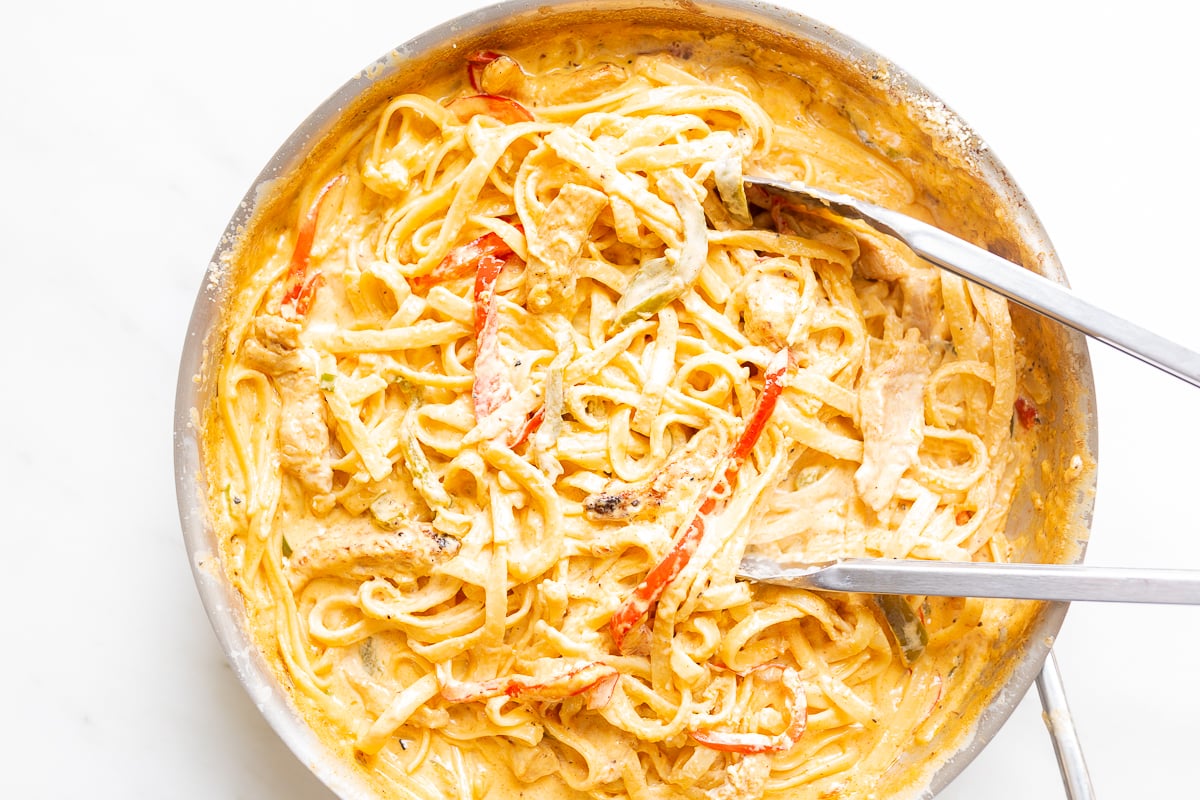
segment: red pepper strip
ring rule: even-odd
[[[515,449],[528,440],[531,435],[538,430],[544,420],[545,410],[544,406],[533,413],[522,428],[515,432],[514,436],[510,438],[509,447]]]
[[[689,736],[699,744],[715,750],[745,754],[775,753],[789,751],[804,733],[807,725],[807,697],[797,672],[791,668],[782,668],[782,680],[788,693],[787,708],[790,719],[788,727],[783,733],[773,736],[749,732],[744,733],[701,730],[690,731]]]
[[[499,329],[498,298],[494,290],[496,280],[506,262],[489,254],[479,258],[474,290],[475,310],[475,325],[477,348],[474,370],[475,376],[472,391],[473,404],[477,421],[482,420],[496,410],[508,399],[509,389],[504,380],[504,365],[501,360],[499,348]]]
[[[474,319],[477,349],[472,397],[477,420],[481,420],[498,408],[508,397],[508,387],[504,380],[504,371],[499,352],[499,322],[495,284],[506,263],[505,259],[514,254],[510,246],[497,234],[489,233],[451,250],[430,274],[413,279],[420,285],[428,285],[474,273]]]
[[[415,277],[413,281],[419,285],[429,286],[476,272],[481,258],[488,256],[503,259],[514,253],[510,246],[496,233],[487,233],[472,241],[452,249],[428,275]]]
[[[1041,421],[1036,407],[1030,402],[1023,397],[1018,396],[1014,404],[1015,413],[1022,427],[1028,430]]]
[[[655,565],[635,590],[633,594],[610,619],[610,631],[619,652],[621,651],[625,636],[643,618],[665,589],[667,584],[683,570],[698,547],[704,532],[704,517],[716,506],[715,498],[708,497],[684,533],[679,537],[665,557]]]
[[[502,55],[498,52],[489,50],[484,50],[476,53],[466,59],[467,63],[467,73],[469,82],[472,88],[477,92],[481,91],[481,87],[479,79],[484,68]]]
[[[509,98],[498,95],[486,94],[478,94],[472,96],[460,97],[450,102],[446,107],[463,123],[480,114],[492,117],[507,124],[531,121],[535,119],[531,112],[519,103]]]
[[[324,284],[324,279],[322,273],[318,272],[312,275],[304,282],[302,287],[294,301],[294,310],[296,315],[300,317],[306,316],[310,309],[317,290]]]
[[[589,710],[601,709],[607,706],[611,699],[619,682],[620,675],[614,671],[612,675],[600,679],[587,691],[588,699],[586,707]]]
[[[286,290],[280,306],[293,308],[296,316],[303,316],[307,314],[316,291],[323,281],[316,280],[318,276],[306,277],[320,209],[327,194],[335,187],[346,181],[346,175],[339,175],[327,183],[319,192],[300,225],[286,280]]]
[[[534,700],[559,700],[582,694],[594,688],[603,689],[611,697],[611,684],[620,674],[611,666],[597,661],[576,666],[543,680],[518,675],[479,682],[447,681],[441,688],[441,695],[446,701],[454,703],[480,701],[505,695],[511,698],[523,697]]]
[[[663,559],[654,566],[628,599],[610,619],[610,632],[619,651],[626,636],[646,614],[670,582],[685,568],[701,542],[705,528],[705,519],[725,496],[742,465],[760,437],[782,391],[788,364],[788,351],[784,348],[776,354],[768,365],[763,388],[752,414],[738,441],[730,452],[725,473],[710,490],[694,518]]]
[[[494,290],[495,284],[506,263],[503,259],[491,254],[479,256],[475,265],[476,269],[474,291],[474,317],[476,337],[480,336],[486,324],[486,319],[498,302]]]
[[[764,379],[764,388],[750,419],[730,455],[736,464],[730,467],[731,476],[735,473],[745,459],[751,452],[760,437],[782,391],[788,364],[789,355],[787,349],[781,349],[769,362]]]

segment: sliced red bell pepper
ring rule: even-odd
[[[776,405],[783,388],[788,362],[788,350],[782,349],[768,364],[763,387],[751,416],[726,461],[727,468],[709,491],[695,516],[661,561],[654,566],[628,599],[610,619],[610,631],[618,650],[621,650],[625,637],[649,611],[671,581],[683,571],[703,540],[706,518],[726,496],[745,460],[752,451]]]
[[[488,256],[503,260],[514,253],[510,246],[496,233],[487,233],[469,242],[452,249],[434,269],[427,275],[415,277],[413,282],[420,286],[427,287],[460,277],[464,277],[477,271],[481,259]]]
[[[531,112],[519,103],[504,96],[489,94],[479,94],[457,98],[446,106],[463,123],[480,114],[492,117],[507,124],[532,121],[534,117]]]
[[[732,451],[730,456],[735,463],[729,467],[731,477],[740,468],[741,464],[752,451],[760,437],[782,391],[789,358],[788,352],[785,348],[776,354],[768,365],[764,378],[764,387],[752,415]]]
[[[484,255],[478,259],[474,291],[474,314],[477,349],[474,368],[474,381],[472,391],[472,399],[477,420],[482,420],[501,406],[510,396],[509,385],[505,380],[505,366],[502,361],[499,349],[499,329],[498,298],[495,292],[495,283],[506,262],[492,255]]]
[[[607,706],[616,690],[621,675],[614,670],[612,674],[597,681],[587,691],[587,710],[593,710],[601,709]]]
[[[542,406],[530,416],[523,427],[515,431],[509,442],[509,447],[515,449],[528,440],[531,435],[539,429],[544,420],[546,407]]]
[[[473,296],[476,343],[475,378],[472,390],[472,398],[477,421],[483,419],[502,405],[510,395],[510,386],[506,379],[506,370],[500,356],[498,302],[494,286],[507,261],[514,254],[512,249],[497,233],[487,233],[450,251],[428,275],[414,278],[414,284],[426,287],[474,273],[475,278]]]
[[[1018,420],[1024,429],[1029,430],[1041,420],[1037,408],[1032,403],[1022,396],[1018,396],[1014,404],[1014,409]]]
[[[501,56],[499,52],[488,50],[483,50],[472,55],[467,58],[467,73],[469,82],[473,90],[480,93],[481,89],[480,78],[483,70],[487,65]]]
[[[297,294],[293,302],[293,306],[296,316],[303,317],[307,315],[310,309],[317,290],[324,284],[324,277],[319,271],[308,277]]]
[[[624,639],[633,628],[648,612],[670,582],[684,569],[701,542],[705,527],[705,517],[716,505],[716,500],[711,497],[705,500],[697,514],[663,559],[654,566],[628,599],[610,619],[610,632],[618,650],[622,650]]]
[[[593,689],[602,690],[604,703],[611,696],[613,685],[619,674],[614,667],[598,662],[592,662],[575,666],[547,678],[539,680],[529,676],[517,675],[476,682],[447,681],[441,688],[441,695],[446,701],[454,703],[483,701],[494,697],[507,696],[511,698],[524,697],[535,700],[558,700],[579,695]]]
[[[346,175],[338,175],[327,183],[320,191],[301,222],[285,282],[285,291],[281,304],[281,309],[290,309],[293,316],[302,317],[307,314],[316,291],[324,282],[319,274],[309,277],[307,273],[320,210],[327,195],[335,187],[346,182]]]
[[[479,257],[476,262],[474,292],[474,317],[476,336],[480,335],[490,311],[496,306],[495,284],[506,263],[504,259],[491,254],[487,254]]]
[[[699,744],[711,749],[742,754],[752,754],[784,752],[791,749],[803,734],[807,725],[807,697],[797,672],[789,667],[780,667],[781,679],[787,691],[786,705],[789,717],[789,727],[782,733],[772,736],[751,732],[727,732],[702,729],[690,731],[689,736]]]

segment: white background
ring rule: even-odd
[[[275,738],[228,669],[198,600],[180,538],[172,478],[172,406],[177,363],[193,298],[224,225],[260,168],[300,120],[359,68],[412,35],[479,4],[460,0],[258,3],[215,0],[185,5],[119,0],[111,3],[31,2],[9,7],[0,26],[0,479],[0,534],[2,797],[330,799],[330,795]],[[1178,2],[1063,4],[1041,1],[889,3],[807,0],[784,3],[859,39],[913,73],[967,119],[1007,164],[1041,216],[1079,293],[1198,349],[1200,274],[1194,27]],[[1076,605],[1070,613],[1056,649],[1098,792],[1107,798],[1196,797],[1200,709],[1200,609]],[[1195,454],[1200,451],[1200,392],[1100,346],[1092,346],[1100,412],[1100,483],[1090,563],[1200,568]],[[1004,730],[943,798],[1062,798],[1064,794],[1033,692]]]

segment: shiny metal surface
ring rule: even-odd
[[[225,578],[206,503],[198,412],[211,401],[213,368],[223,351],[223,306],[231,290],[229,265],[246,230],[286,177],[299,167],[360,96],[394,77],[416,59],[483,33],[534,20],[552,30],[561,28],[573,13],[598,10],[637,13],[657,9],[733,24],[747,24],[781,32],[845,64],[849,71],[887,67],[889,104],[914,100],[910,114],[918,120],[929,103],[940,103],[921,84],[871,50],[813,20],[769,4],[737,0],[566,0],[549,6],[542,0],[509,0],[453,19],[405,42],[362,70],[315,110],[282,145],[260,173],[229,222],[197,296],[181,358],[176,391],[174,444],[177,497],[184,539],[199,592],[212,625],[238,677],[272,728],[311,771],[344,800],[364,800],[378,797],[352,769],[327,748],[301,718],[287,692],[259,652],[247,628],[243,602]],[[1066,614],[1066,604],[1052,603],[1043,608],[1020,646],[1009,655],[1003,682],[983,689],[987,706],[966,743],[937,755],[939,766],[922,796],[932,796],[946,786],[995,735],[1036,678]],[[1040,271],[1052,280],[1066,280],[1043,227],[1002,165],[986,147],[976,157],[979,187],[994,196],[1007,214],[1024,247],[1039,254]],[[1090,363],[1083,337],[1065,337],[1055,349],[1056,362],[1074,381],[1072,390],[1054,398],[1062,417],[1082,420],[1082,448],[1094,456],[1096,411]],[[1080,560],[1091,519],[1093,478],[1078,489],[1070,520],[1081,540],[1069,557]],[[1011,527],[1036,526],[1040,516],[1027,501],[1012,516]],[[943,125],[946,117],[967,130],[949,110],[938,104]],[[1059,443],[1046,445],[1056,456]]]
[[[1075,565],[928,561],[897,559],[849,559],[817,564],[789,565],[751,555],[742,561],[737,576],[757,582],[815,590],[880,594],[1027,599],[1073,602],[1077,601],[1162,604],[1200,604],[1200,570],[1110,568]]]
[[[953,273],[979,284],[1039,313],[1064,324],[1195,386],[1200,387],[1200,354],[1145,329],[1088,302],[1061,285],[924,222],[851,196],[801,184],[748,176],[745,182],[812,204],[826,207],[842,216],[862,220],[878,230],[903,242],[922,258]]]
[[[1063,683],[1056,659],[1052,651],[1037,678],[1037,688],[1044,712],[1043,718],[1051,738],[1068,800],[1092,800],[1096,797],[1088,769],[1067,700]]]

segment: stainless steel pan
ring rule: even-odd
[[[1043,228],[1003,166],[958,117],[902,70],[854,41],[803,16],[762,3],[733,0],[569,0],[548,6],[543,0],[511,0],[471,13],[412,38],[363,70],[315,110],[284,143],[263,170],[230,221],[199,291],[184,345],[177,387],[175,426],[176,482],[182,529],[198,587],[213,626],[238,676],[270,724],[306,766],[339,795],[349,799],[375,796],[350,767],[332,754],[300,718],[284,689],[248,634],[241,600],[225,578],[205,503],[202,440],[195,425],[212,397],[210,377],[223,346],[223,308],[238,250],[254,244],[245,234],[274,205],[287,200],[301,165],[361,109],[462,49],[563,28],[585,17],[619,25],[640,21],[738,32],[772,47],[797,52],[827,70],[843,101],[863,115],[891,114],[913,148],[909,154],[920,190],[935,203],[938,224],[1062,283],[1066,279]],[[1079,562],[1090,521],[1096,450],[1096,414],[1090,364],[1083,338],[1016,309],[1014,316],[1027,349],[1042,354],[1053,395],[1044,407],[1037,459],[1050,469],[1031,477],[1011,515],[1010,534],[1028,547],[1027,561]],[[927,789],[934,794],[952,780],[992,738],[1036,678],[1066,612],[1066,604],[1045,604],[1028,630],[1019,633],[979,698],[984,708],[967,738],[935,742],[927,756],[938,764]],[[1072,458],[1082,455],[1084,467],[1071,481],[1061,480]],[[1048,525],[1047,507],[1062,509],[1055,525]]]

